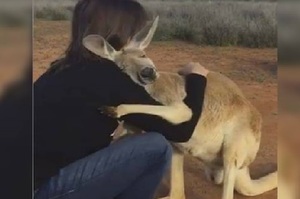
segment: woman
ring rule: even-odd
[[[134,114],[121,118],[126,122],[130,123],[148,132],[144,134],[126,138],[110,145],[112,134],[118,125],[117,120],[108,117],[99,113],[98,108],[104,106],[115,106],[123,103],[146,104],[160,105],[148,95],[143,88],[137,85],[112,62],[102,58],[96,57],[83,47],[82,40],[87,34],[98,34],[103,36],[115,49],[119,50],[146,24],[147,18],[146,12],[140,4],[132,0],[83,0],[78,2],[75,8],[73,17],[71,42],[63,58],[53,63],[49,70],[34,83],[35,104],[35,198],[40,199],[58,198],[63,199],[77,199],[81,198],[94,199],[151,199],[170,162],[172,150],[167,140],[178,142],[188,141],[200,116],[206,82],[205,75],[209,72],[198,64],[191,64],[182,71],[186,76],[186,87],[187,95],[185,102],[191,109],[193,113],[192,120],[179,125],[173,125],[155,116],[139,114]]]

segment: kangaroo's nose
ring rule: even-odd
[[[155,77],[155,70],[153,68],[147,67],[143,69],[142,69],[140,73],[141,77],[146,78],[151,78]]]

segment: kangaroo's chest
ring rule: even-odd
[[[170,105],[178,102],[182,102],[185,97],[186,97],[185,86],[185,79],[177,74],[165,72],[160,72],[160,77],[152,84],[145,87],[146,91],[151,95],[151,97],[165,105]]]

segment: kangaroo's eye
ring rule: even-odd
[[[141,55],[140,57],[142,58],[146,58],[146,55]]]

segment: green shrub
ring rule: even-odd
[[[269,3],[263,2],[259,3],[247,2],[199,2],[195,3],[186,1],[188,2],[143,2],[147,9],[152,11],[153,15],[160,15],[160,21],[158,31],[154,39],[159,40],[166,40],[178,39],[204,45],[223,46],[236,45],[250,47],[277,47],[277,33],[276,10],[276,3]]]
[[[71,11],[64,8],[52,7],[42,7],[44,8],[36,9],[35,10],[35,17],[39,19],[54,20],[54,21],[59,20],[66,20],[70,19],[71,15]]]
[[[228,46],[235,45],[249,47],[277,47],[277,32],[276,9],[277,3],[273,2],[252,2],[230,1],[223,1],[191,0],[182,1],[178,0],[150,0],[141,0],[141,2],[152,15],[160,15],[160,20],[159,25],[153,40],[161,41],[172,40],[181,40],[203,45],[224,46]],[[70,18],[76,1],[70,0],[52,0],[51,2],[43,0],[37,0],[35,15],[36,18],[51,20],[69,20]]]

